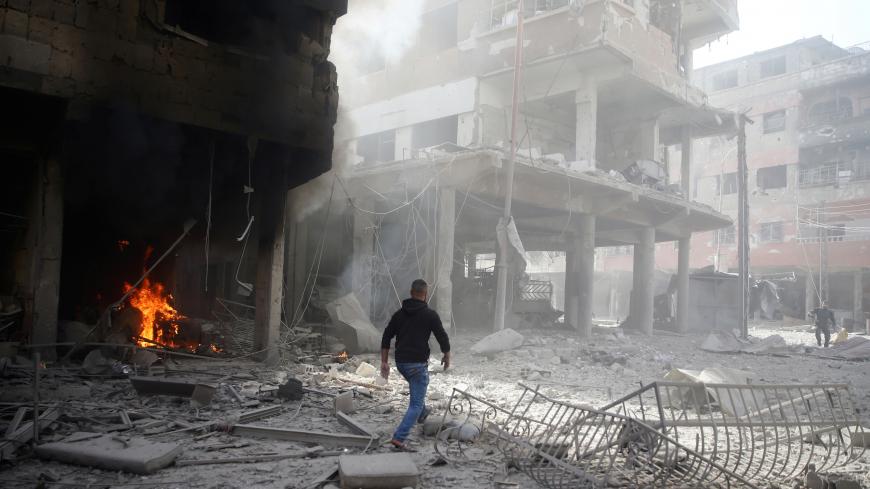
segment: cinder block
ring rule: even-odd
[[[11,67],[25,71],[45,75],[49,74],[49,61],[51,50],[50,45],[29,41],[20,37],[10,36],[0,36],[0,44],[9,49],[10,53],[3,53],[2,59],[8,59]]]
[[[61,1],[55,0],[53,8],[53,19],[57,22],[67,24],[74,24],[76,12],[76,4],[66,1]]]
[[[28,38],[29,40],[46,44],[51,44],[55,23],[49,19],[40,17],[30,17],[28,28]]]
[[[84,31],[67,24],[56,24],[52,34],[51,46],[55,50],[73,54],[80,52],[84,42]]]
[[[114,35],[117,33],[118,17],[118,12],[103,8],[97,8],[90,11],[89,16],[89,30],[99,32],[103,34],[109,34]]]
[[[46,19],[52,19],[53,6],[54,0],[31,0],[31,3],[29,11],[32,16],[45,18]]]
[[[410,456],[406,453],[388,453],[386,454],[364,455],[342,455],[339,459],[339,472],[342,489],[402,489],[408,487],[416,487],[419,481],[419,471]]]
[[[30,0],[8,0],[7,3],[10,8],[14,9],[27,12],[30,8]]]
[[[75,96],[76,92],[76,85],[75,81],[69,78],[57,78],[53,76],[48,76],[43,78],[42,87],[42,91],[46,94],[66,98],[71,98]]]
[[[72,73],[73,57],[69,54],[56,50],[52,50],[50,58],[49,75],[60,78],[66,78],[71,77]]]
[[[26,13],[15,10],[7,10],[4,28],[4,32],[7,34],[24,38],[27,36],[28,24],[28,17]]]

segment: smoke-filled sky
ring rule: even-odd
[[[695,51],[695,67],[701,67],[729,60],[790,43],[796,40],[820,35],[842,47],[847,47],[870,40],[870,0],[739,0],[740,30]]]

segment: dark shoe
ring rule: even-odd
[[[424,407],[424,408],[419,417],[418,418],[417,423],[420,424],[424,423],[428,417],[431,413],[431,411],[428,407]]]
[[[394,451],[402,452],[415,453],[418,451],[411,447],[404,442],[394,439],[389,442]]]

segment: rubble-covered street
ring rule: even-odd
[[[91,487],[246,487],[309,488],[334,475],[339,454],[393,453],[383,445],[407,403],[407,385],[394,374],[386,385],[379,384],[370,365],[378,365],[375,355],[357,355],[340,364],[333,356],[318,357],[316,362],[269,367],[246,360],[198,359],[160,355],[162,359],[129,375],[149,375],[155,380],[177,380],[214,387],[212,401],[198,404],[188,396],[139,395],[127,375],[106,369],[106,373],[88,374],[77,367],[53,367],[40,371],[40,396],[42,413],[56,408],[60,412],[40,430],[40,443],[67,441],[73,453],[97,439],[115,449],[159,443],[175,447],[170,465],[145,475],[98,469],[99,462],[86,463],[84,467],[45,460],[25,446],[4,447],[4,458],[14,455],[19,460],[0,474],[4,487],[32,487],[37,484]],[[754,383],[796,384],[847,383],[855,401],[857,412],[865,416],[870,408],[870,382],[866,361],[848,361],[825,358],[825,350],[811,347],[808,325],[781,331],[762,326],[752,329],[754,343],[771,334],[781,334],[789,345],[758,354],[705,352],[699,348],[706,338],[671,334],[648,337],[626,334],[615,328],[598,327],[591,342],[581,343],[565,330],[527,331],[522,345],[507,351],[489,354],[470,354],[470,347],[483,336],[459,334],[455,339],[455,366],[443,373],[433,360],[429,404],[436,409],[431,418],[440,420],[454,387],[506,407],[515,402],[523,384],[539,387],[546,395],[581,405],[602,406],[644,384],[663,379],[673,369],[701,370],[717,366],[741,365]],[[527,487],[534,483],[493,455],[493,447],[484,438],[472,449],[491,454],[460,463],[441,463],[431,431],[426,437],[420,425],[411,436],[418,453],[409,454],[421,470],[419,488],[455,487]],[[4,363],[2,403],[4,419],[33,405],[33,366],[21,356],[17,362]],[[867,483],[870,453],[836,471],[836,475]],[[343,408],[354,426],[335,416],[336,396],[350,398]],[[360,430],[356,425],[378,437],[360,444]],[[238,425],[261,427],[259,432],[238,432]],[[302,381],[297,389],[292,379]],[[132,455],[128,464],[138,463]]]
[[[870,1],[856,0],[0,0],[0,488],[555,489],[870,489],[870,22]]]

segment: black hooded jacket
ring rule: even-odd
[[[382,336],[382,349],[389,349],[392,338],[396,337],[395,359],[396,363],[427,363],[430,355],[429,342],[430,335],[434,334],[443,353],[450,352],[449,338],[437,313],[428,307],[426,302],[412,298],[403,301],[402,308],[393,315]]]

